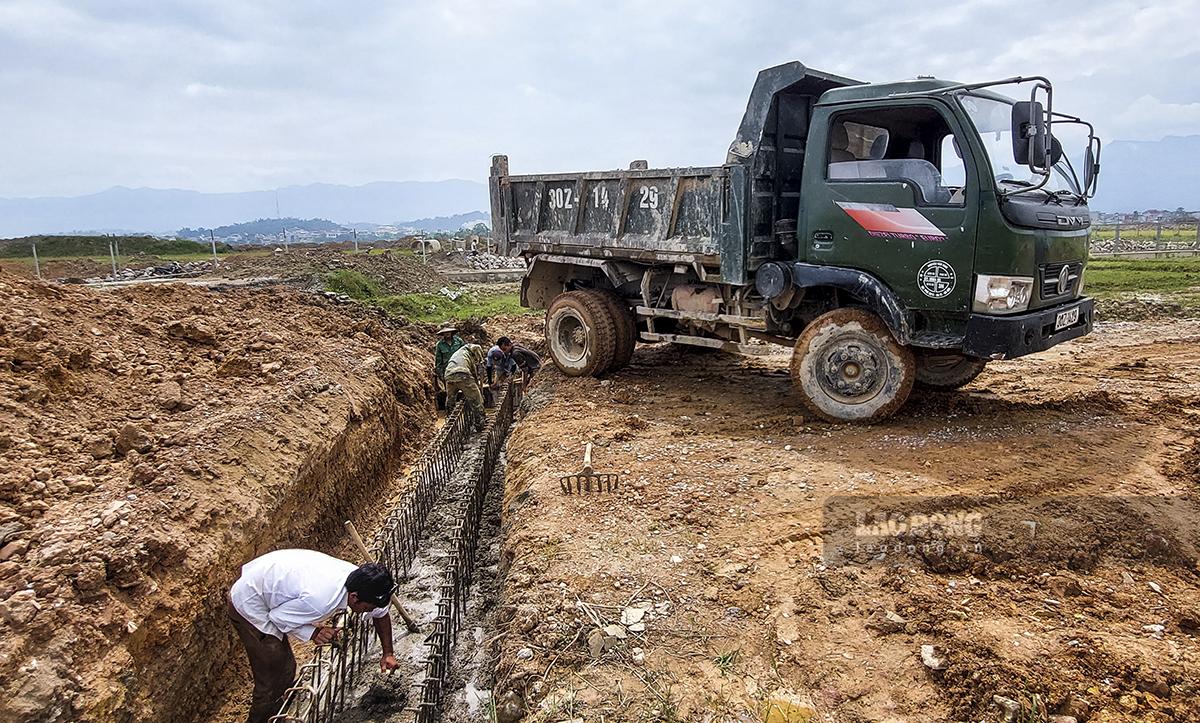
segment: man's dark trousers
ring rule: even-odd
[[[248,718],[248,723],[267,723],[271,717],[277,713],[282,703],[282,696],[294,681],[296,664],[290,644],[286,638],[281,640],[273,635],[262,633],[233,607],[232,603],[227,604],[227,613],[246,650],[254,680],[253,696]]]

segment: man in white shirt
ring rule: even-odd
[[[252,723],[265,723],[281,707],[283,695],[293,682],[296,664],[287,635],[321,645],[333,641],[340,629],[320,624],[347,606],[356,613],[370,613],[383,653],[380,662],[381,670],[392,670],[400,665],[393,655],[392,630],[388,609],[393,582],[389,569],[377,562],[359,566],[312,550],[286,549],[268,553],[243,565],[241,576],[230,589],[228,614],[247,652],[255,684],[248,720]]]

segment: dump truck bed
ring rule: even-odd
[[[633,260],[719,263],[719,230],[728,210],[728,170],[724,167],[694,167],[686,168],[618,170],[610,171],[514,176],[502,176],[499,196],[500,208],[492,210],[498,223],[505,224],[508,233],[499,235],[519,253],[551,253],[602,258],[628,258]]]
[[[808,120],[814,103],[824,91],[859,83],[853,80],[809,69],[796,61],[760,71],[742,120],[723,166],[651,169],[638,160],[628,170],[516,176],[509,176],[507,156],[494,156],[490,179],[493,235],[504,252],[629,260],[659,264],[676,263],[702,264],[708,280],[740,285],[748,283],[757,264],[772,257],[771,246],[777,222],[797,220],[801,198],[800,187]]]

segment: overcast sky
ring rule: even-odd
[[[666,0],[605,2],[466,0],[383,2],[295,0],[219,0],[185,3],[162,0],[0,0],[0,196],[76,195],[120,185],[219,191],[261,190],[292,184],[485,178],[491,153],[507,153],[514,173],[623,167],[636,157],[657,165],[721,164],[758,69],[790,60],[866,81],[905,79],[922,73],[971,82],[1018,74],[1044,74],[1055,82],[1055,107],[1092,118],[1106,139],[1158,140],[1166,135],[1200,134],[1200,0],[1016,2],[1012,0],[931,3],[923,13],[893,1],[805,2]]]

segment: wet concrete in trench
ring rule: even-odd
[[[379,672],[377,662],[381,653],[377,639],[373,639],[346,708],[338,720],[344,723],[407,723],[414,720],[429,651],[425,643],[437,614],[441,585],[446,573],[456,519],[471,487],[473,467],[483,451],[486,435],[478,434],[469,439],[455,471],[428,518],[416,558],[396,593],[408,612],[418,623],[423,632],[403,635],[403,626],[394,623],[394,648],[402,668],[387,674]],[[482,515],[475,574],[469,593],[466,611],[451,658],[450,678],[443,693],[442,721],[490,721],[491,678],[494,661],[487,653],[485,644],[499,597],[500,514],[505,459],[502,452],[489,487]]]

